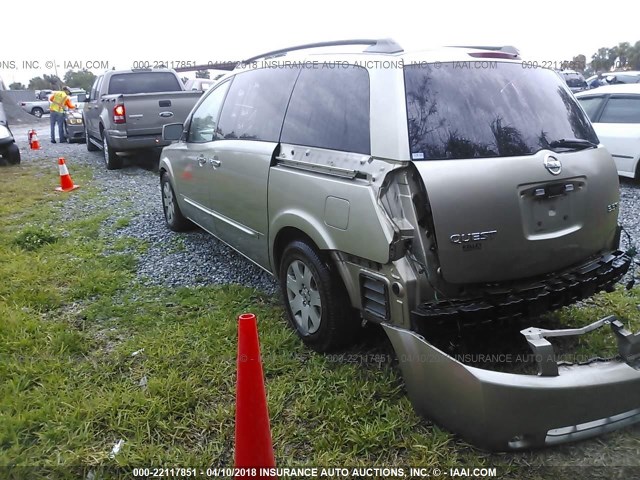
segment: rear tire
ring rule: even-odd
[[[44,112],[42,108],[36,107],[37,108],[33,108],[31,113],[35,116],[35,117],[40,118],[42,117]]]
[[[179,207],[176,196],[167,173],[163,172],[161,176],[161,182],[162,202],[166,225],[172,230],[177,232],[187,230],[192,227],[192,223],[183,216]]]
[[[110,147],[107,136],[103,131],[103,154],[105,163],[108,170],[114,170],[122,168],[122,160]]]
[[[283,252],[279,273],[280,285],[288,321],[306,346],[318,352],[327,352],[347,346],[352,343],[358,330],[358,322],[351,308],[346,290],[339,275],[333,269],[323,254],[305,242],[298,240],[288,245]]]

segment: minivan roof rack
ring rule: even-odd
[[[514,54],[519,56],[520,52],[516,47],[512,46],[479,46],[457,45],[452,46],[452,48],[465,48],[485,50],[492,51],[497,51]]]
[[[399,53],[404,51],[401,46],[392,39],[387,38],[385,39],[359,39],[345,40],[329,41],[305,44],[272,51],[251,57],[241,62],[246,64],[262,58],[274,57],[283,55],[289,52],[306,49],[337,46],[354,45],[370,45],[363,51],[370,53]]]

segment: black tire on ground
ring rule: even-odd
[[[33,108],[31,112],[35,117],[40,118],[42,117],[44,112],[42,108],[36,107],[34,108]]]
[[[180,210],[174,190],[169,179],[169,175],[164,171],[161,176],[161,189],[163,210],[167,227],[174,231],[184,231],[193,227],[193,224],[187,219],[183,215]]]
[[[85,125],[85,139],[86,143],[87,151],[92,152],[97,151],[99,150],[98,146],[97,146],[93,143],[92,142],[87,129]]]
[[[324,255],[306,242],[298,240],[289,244],[284,250],[279,271],[279,280],[288,321],[306,346],[318,352],[325,352],[345,347],[352,343],[359,328],[359,323],[351,308],[346,290],[340,277]]]
[[[107,170],[114,170],[122,168],[122,160],[110,147],[107,136],[103,131],[103,155]]]
[[[21,160],[20,153],[18,146],[16,144],[12,144],[7,148],[6,155],[7,160],[11,165],[15,165],[20,164]]]

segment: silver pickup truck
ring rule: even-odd
[[[116,152],[121,152],[165,146],[170,143],[162,140],[162,129],[165,124],[172,122],[183,122],[201,95],[202,91],[186,91],[181,80],[173,70],[163,69],[108,71],[96,79],[83,109],[87,150],[92,151],[102,149],[107,169],[119,169],[123,163]]]

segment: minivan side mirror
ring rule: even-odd
[[[167,124],[163,126],[162,133],[162,139],[166,141],[176,141],[180,139],[182,135],[184,127],[183,123],[170,123],[172,124]]]

